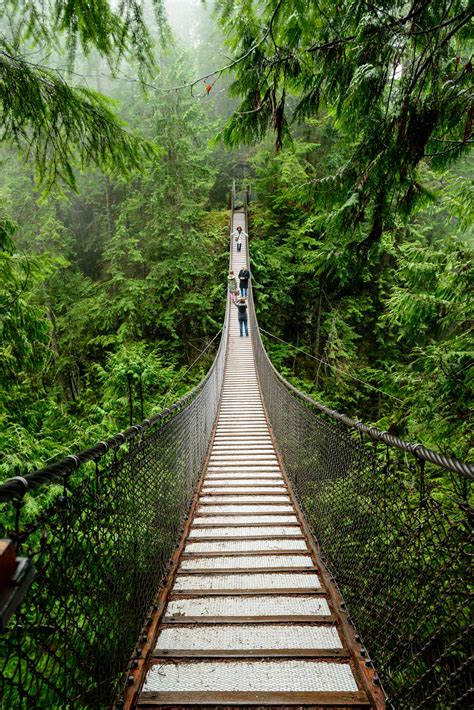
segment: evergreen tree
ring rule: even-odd
[[[3,141],[16,145],[24,158],[33,162],[38,178],[49,186],[61,179],[71,186],[75,186],[74,167],[93,162],[105,170],[112,169],[122,172],[141,167],[143,161],[154,156],[154,147],[126,130],[123,123],[117,116],[112,103],[95,91],[77,83],[77,78],[73,70],[76,53],[80,48],[86,56],[92,52],[107,62],[110,70],[114,73],[123,59],[135,59],[143,77],[156,72],[151,39],[140,0],[124,0],[116,10],[110,0],[49,0],[43,3],[8,0],[0,7],[0,111]],[[162,0],[155,0],[156,15],[162,38],[167,32]],[[60,57],[67,53],[66,66]]]
[[[422,159],[428,157],[437,168],[466,153],[471,141],[473,110],[470,89],[472,71],[469,22],[473,15],[471,4],[465,0],[447,3],[443,0],[385,1],[375,5],[359,0],[346,0],[336,3],[331,0],[268,0],[262,3],[251,0],[236,4],[227,0],[220,0],[217,4],[234,58],[230,68],[235,79],[229,90],[243,100],[223,131],[224,139],[233,145],[263,138],[268,128],[275,131],[277,149],[289,135],[290,124],[323,111],[330,113],[348,145],[347,158],[332,175],[325,176],[326,183],[331,180],[337,197],[327,230],[352,232],[354,247],[363,257],[373,242],[378,240],[397,208],[408,210],[423,192],[417,169]]]

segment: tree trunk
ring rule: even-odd
[[[133,398],[132,383],[132,379],[130,374],[127,375],[128,387],[129,409],[129,422],[131,427],[133,424],[134,413],[133,410]]]
[[[106,176],[104,177],[105,187],[106,215],[107,217],[107,233],[109,241],[111,240],[113,233],[113,223],[111,207],[111,187],[109,178]]]
[[[56,325],[56,321],[49,296],[46,296],[46,300],[47,316],[51,326],[51,348],[56,366],[58,366],[59,356],[60,358],[59,349],[59,342]],[[61,399],[64,403],[68,401],[67,393],[67,386],[63,375],[58,369],[58,380],[60,385]]]
[[[324,278],[321,276],[320,281],[319,294],[317,299],[316,310],[316,326],[314,342],[313,349],[313,353],[316,358],[319,358],[320,344],[321,317],[322,311],[322,302],[324,290]]]

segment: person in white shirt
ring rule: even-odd
[[[242,239],[243,237],[247,238],[248,236],[243,230],[241,226],[237,226],[236,230],[231,234],[231,237],[235,238],[235,241],[237,245],[237,251],[240,252],[242,247]]]

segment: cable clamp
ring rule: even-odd
[[[24,487],[24,493],[28,492],[29,486],[28,480],[25,477],[21,476],[16,476],[12,478],[11,478],[6,481],[6,483],[8,483],[16,481],[20,482]]]
[[[72,459],[74,461],[76,470],[79,467],[81,462],[80,461],[77,455],[69,455],[64,458],[68,459]]]

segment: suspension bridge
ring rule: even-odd
[[[213,366],[200,384],[172,407],[88,449],[36,472],[13,478],[0,487],[3,536],[13,541],[19,563],[3,594],[20,591],[21,601],[3,620],[0,642],[2,708],[114,708],[193,707],[431,708],[468,707],[472,701],[472,624],[468,613],[472,509],[469,498],[474,467],[353,420],[310,399],[284,380],[271,363],[262,343],[250,290],[249,337],[240,337],[235,307],[228,301],[219,347]],[[230,265],[236,272],[250,261],[247,240],[239,253],[231,242]],[[235,210],[233,193],[231,232],[240,224],[248,234],[246,206]],[[20,573],[26,559],[36,574],[28,589]],[[38,516],[31,499],[42,505]]]

